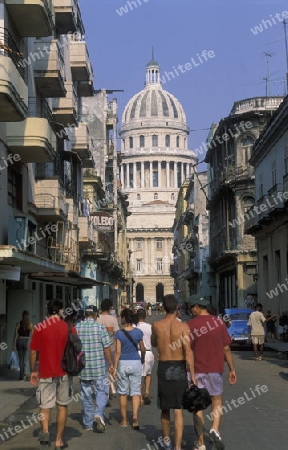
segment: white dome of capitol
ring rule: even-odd
[[[161,85],[160,68],[157,62],[153,59],[147,64],[146,71],[146,81],[145,88],[136,94],[130,99],[125,108],[122,117],[122,131],[139,128],[139,126],[146,127],[153,126],[157,120],[157,126],[165,128],[169,127],[188,132],[188,128],[186,124],[186,115],[180,102],[170,93],[163,89]]]

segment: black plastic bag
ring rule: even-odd
[[[204,388],[199,388],[197,385],[193,384],[188,388],[187,388],[183,396],[182,404],[183,408],[188,410],[189,412],[194,413],[199,412],[197,411],[203,410],[210,406],[212,402],[209,392]]]

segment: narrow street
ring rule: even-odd
[[[264,360],[260,362],[255,361],[250,349],[233,350],[239,380],[236,386],[230,386],[225,381],[224,414],[221,428],[226,450],[271,450],[275,445],[276,441],[278,448],[285,448],[287,444],[287,416],[288,404],[287,387],[288,377],[280,373],[288,370],[288,361],[279,359],[276,352],[266,351]],[[105,410],[108,418],[106,434],[96,434],[91,431],[83,431],[81,423],[81,403],[76,401],[72,402],[69,408],[69,417],[65,434],[65,438],[71,450],[78,450],[82,448],[89,450],[99,449],[120,450],[138,449],[143,450],[157,450],[154,441],[161,448],[157,441],[161,436],[160,413],[157,407],[156,384],[156,374],[157,364],[155,364],[152,392],[152,404],[148,406],[143,406],[140,411],[140,431],[134,431],[130,428],[120,428],[120,415],[117,397],[112,399],[111,406]],[[38,448],[37,435],[39,431],[39,425],[34,425],[22,431],[12,439],[1,443],[3,450],[30,450]],[[37,410],[35,396],[24,404],[8,421],[13,428],[28,415]],[[192,424],[192,416],[185,411],[185,424],[183,449],[191,450],[193,446],[194,436]],[[15,394],[27,390],[28,384],[23,382],[15,381]],[[55,437],[55,413],[52,420],[51,434]],[[158,316],[153,314],[152,320],[158,320]],[[209,430],[209,421],[207,417],[206,426]],[[3,425],[0,434],[3,434]],[[130,424],[132,417],[130,412]]]

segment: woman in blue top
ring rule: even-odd
[[[115,376],[117,370],[117,384],[120,403],[120,408],[122,417],[121,426],[126,427],[128,426],[127,417],[127,395],[132,396],[133,422],[132,428],[135,430],[139,430],[138,413],[141,397],[141,385],[142,367],[141,360],[144,361],[145,355],[145,349],[142,338],[143,338],[143,334],[140,329],[133,327],[135,320],[135,315],[130,309],[126,309],[121,312],[121,322],[123,326],[122,330],[118,330],[114,336],[116,342],[115,361]],[[141,359],[138,353],[138,345],[141,352]]]

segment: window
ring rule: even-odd
[[[276,250],[275,253],[275,264],[276,278],[279,283],[281,282],[281,259],[280,250]]]
[[[158,147],[158,136],[156,135],[152,135],[152,147]]]
[[[156,261],[156,268],[157,272],[162,272],[163,270],[162,258],[157,258]]]
[[[176,147],[179,148],[180,144],[180,138],[178,135],[176,138]]]
[[[171,193],[171,200],[175,200],[175,194],[173,193]]]
[[[136,270],[137,272],[141,272],[142,270],[142,259],[137,259],[136,262]]]
[[[126,140],[122,139],[122,145],[124,151],[125,149],[125,141]]]
[[[285,175],[287,175],[288,173],[288,147],[286,147],[285,150],[285,161],[284,159],[285,165]]]
[[[170,147],[170,135],[166,135],[165,138],[165,145],[166,147]]]
[[[145,138],[142,134],[139,139],[140,143],[140,146],[141,148],[145,146]]]
[[[133,147],[133,137],[129,137],[129,148],[132,149]]]
[[[163,243],[162,239],[156,239],[156,249],[158,250],[162,250],[162,241]]]
[[[8,168],[8,189],[7,187],[8,195],[8,204],[9,204],[14,207],[19,209],[22,210],[23,203],[22,196],[22,175]]]
[[[158,187],[159,174],[158,173],[158,163],[154,161],[152,165],[153,175],[153,187]]]
[[[137,194],[137,200],[141,200],[141,195],[139,194]]]
[[[248,163],[251,157],[251,153],[253,144],[254,144],[254,140],[252,137],[248,136],[246,136],[242,141],[242,145],[244,153],[243,159],[244,163]]]
[[[141,250],[142,248],[142,239],[136,239],[136,248],[137,250]]]
[[[158,193],[154,193],[154,200],[158,200]]]

